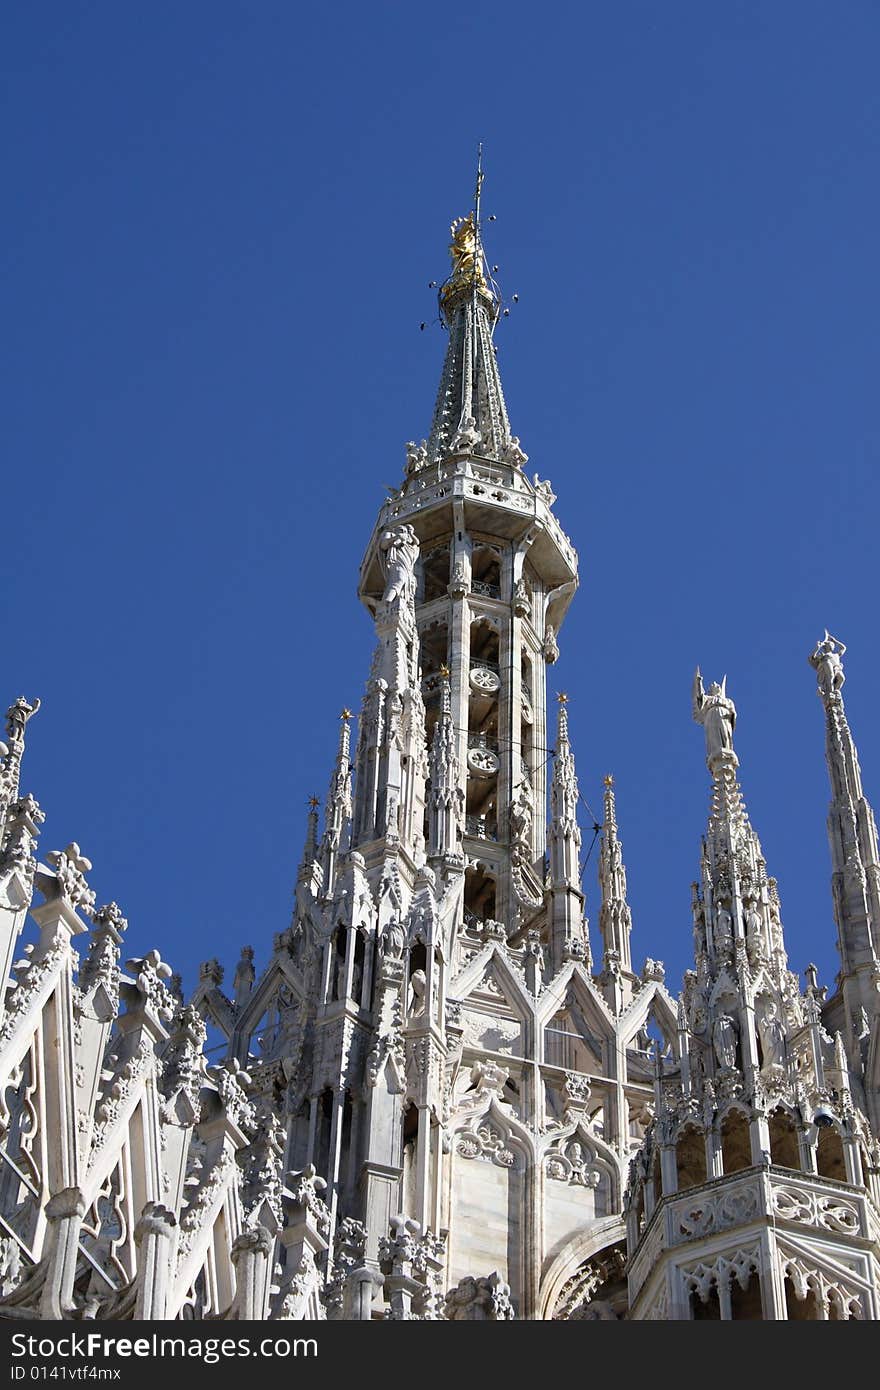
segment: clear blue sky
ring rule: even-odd
[[[518,305],[499,330],[499,356],[513,424],[581,555],[582,586],[563,629],[553,688],[567,689],[582,791],[599,811],[603,773],[614,771],[635,923],[634,958],[663,957],[674,987],[690,960],[689,882],[696,876],[709,796],[702,732],[690,719],[692,669],[727,680],[739,712],[736,741],[747,805],[779,887],[792,966],[815,959],[829,984],[837,967],[830,903],[822,717],[806,655],[826,625],[848,643],[846,696],[869,796],[880,807],[879,660],[876,614],[880,184],[880,11],[874,3],[635,3],[307,6],[291,3],[56,3],[8,7],[3,28],[4,243],[3,707],[20,693],[41,697],[23,779],[47,811],[43,852],[76,839],[92,860],[99,901],[116,898],[130,919],[130,953],[156,945],[192,986],[198,961],[216,953],[232,968],[245,941],[265,963],[274,933],[287,926],[308,794],[326,792],[341,705],[359,706],[372,648],[371,625],[355,599],[358,565],[386,485],[402,477],[404,441],[427,433],[444,345],[429,281],[445,274],[449,220],[470,206],[475,142],[484,141],[491,258]],[[594,854],[586,876],[592,921],[598,917]]]

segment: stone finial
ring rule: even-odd
[[[251,1083],[251,1077],[242,1067],[237,1059],[231,1058],[219,1066],[207,1068],[209,1079],[216,1085],[220,1100],[231,1123],[250,1132],[256,1126],[256,1112],[255,1107],[248,1097],[247,1090]]]
[[[314,1165],[310,1164],[303,1169],[288,1172],[281,1199],[288,1227],[302,1222],[322,1237],[326,1237],[330,1226],[330,1213],[320,1194],[326,1190],[326,1181],[318,1175]]]
[[[242,947],[240,959],[236,968],[234,979],[234,991],[237,1003],[241,1003],[249,996],[252,990],[256,976],[255,968],[253,963],[254,953],[253,947],[247,945]]]
[[[88,955],[81,967],[79,981],[80,990],[84,994],[98,985],[103,985],[114,1013],[118,1006],[120,944],[128,923],[115,901],[104,905],[91,913],[93,925]]]
[[[219,987],[223,980],[224,976],[224,968],[216,958],[210,958],[200,964],[199,969],[200,980],[204,981]]]
[[[96,895],[88,886],[84,875],[92,869],[92,862],[82,854],[77,842],[70,842],[64,851],[52,851],[45,857],[54,870],[58,894],[70,908],[80,907],[89,914],[94,906]]]
[[[198,1120],[200,1113],[200,1093],[204,1082],[205,1060],[202,1050],[207,1034],[206,1025],[197,1008],[191,1004],[177,1009],[170,1031],[168,1051],[164,1055],[159,1089],[165,1100],[162,1109],[163,1118],[166,1122],[176,1118],[180,1120],[182,1112],[192,1123]],[[185,1103],[181,1111],[181,1096]]]
[[[135,975],[134,982],[126,981],[122,984],[120,992],[126,1004],[130,1016],[146,1011],[163,1020],[171,1020],[175,1011],[175,1002],[165,983],[171,976],[171,967],[163,962],[158,951],[153,949],[143,957],[132,959],[126,962],[126,969]]]

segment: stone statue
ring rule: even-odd
[[[405,941],[405,935],[403,926],[399,917],[395,916],[390,919],[383,930],[380,944],[380,948],[383,955],[391,959],[398,959],[402,957]]]
[[[427,980],[425,970],[418,969],[413,972],[410,982],[412,993],[412,999],[410,1011],[413,1016],[424,1013],[426,1005],[426,1000],[425,996]]]
[[[732,1069],[736,1067],[738,1034],[735,1021],[730,1014],[723,1013],[717,1017],[713,1026],[713,1044],[718,1062],[721,1067],[727,1069]]]
[[[700,670],[698,667],[695,673],[692,691],[693,719],[704,726],[707,749],[707,762],[710,766],[717,757],[733,753],[733,732],[736,720],[736,711],[734,703],[726,694],[726,676],[721,683],[712,682],[707,692],[704,688]]]
[[[717,909],[715,923],[715,947],[720,952],[729,951],[732,945],[733,935],[732,916],[727,906],[722,903]]]
[[[13,747],[21,747],[24,741],[25,727],[32,716],[39,710],[41,702],[38,697],[32,704],[27,701],[24,696],[20,696],[8,710],[6,716],[6,729]]]
[[[419,544],[414,529],[409,525],[402,525],[392,530],[386,531],[381,537],[380,548],[386,555],[386,587],[383,596],[383,603],[389,603],[401,598],[414,597],[415,589],[415,580],[414,571],[419,552]]]
[[[839,691],[844,683],[845,675],[841,659],[846,650],[845,645],[830,635],[826,628],[823,639],[817,645],[809,660],[817,674],[819,695],[825,700]]]
[[[528,456],[523,450],[520,443],[519,437],[513,435],[504,450],[503,455],[504,461],[521,470],[528,461]]]
[[[424,467],[427,461],[427,441],[423,439],[419,444],[409,440],[405,446],[407,458],[407,466],[406,470],[409,475]]]
[[[693,906],[693,935],[694,953],[696,957],[705,952],[706,946],[705,915],[703,905],[699,900],[695,900]]]
[[[509,812],[511,846],[520,855],[528,856],[533,813],[531,792],[527,782],[521,781],[516,788]]]
[[[762,1069],[783,1066],[785,1054],[785,1035],[776,1001],[769,997],[764,997],[763,1006],[757,1016],[757,1029],[762,1049]]]
[[[553,664],[559,659],[559,649],[556,637],[556,632],[555,628],[551,623],[546,624],[544,640],[542,646],[542,650],[545,660],[548,664]]]
[[[451,443],[453,449],[469,450],[474,448],[482,439],[474,416],[470,415],[462,419]]]
[[[556,499],[556,495],[553,489],[549,479],[541,480],[537,472],[534,476],[534,488],[537,495],[550,507]]]
[[[764,955],[765,949],[763,921],[754,901],[750,901],[747,906],[745,925],[747,949],[751,960],[756,961]]]
[[[352,968],[351,997],[356,1003],[360,1002],[361,993],[363,978],[363,965],[356,954]]]

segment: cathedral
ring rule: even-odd
[[[231,1320],[871,1320],[880,1317],[880,853],[843,700],[845,646],[826,632],[808,656],[824,716],[831,882],[840,966],[833,993],[788,968],[779,894],[748,812],[734,739],[736,708],[725,684],[694,675],[691,706],[707,765],[707,825],[694,827],[693,962],[677,993],[658,959],[634,966],[626,877],[613,778],[605,778],[596,929],[587,930],[578,786],[566,695],[548,709],[547,679],[578,584],[578,556],[510,424],[492,339],[503,305],[483,250],[479,175],[473,211],[451,226],[451,271],[438,292],[447,345],[428,438],[407,445],[404,477],[380,507],[360,569],[359,595],[375,626],[376,648],[358,716],[343,709],[324,813],[311,802],[290,923],[243,948],[234,970],[207,959],[190,994],[157,951],[129,943],[122,908],[97,902],[81,848],[39,849],[44,813],[21,779],[39,700],[17,698],[8,711],[0,775],[0,1319]]]

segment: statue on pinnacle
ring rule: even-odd
[[[707,763],[711,771],[715,760],[723,759],[736,761],[733,745],[733,732],[736,720],[736,711],[734,703],[726,694],[726,676],[719,685],[716,681],[710,684],[707,692],[704,687],[699,666],[695,673],[692,690],[693,719],[704,726],[707,749]]]
[[[823,700],[827,700],[839,692],[845,680],[845,675],[841,659],[847,648],[842,642],[830,635],[826,628],[823,640],[818,641],[816,648],[808,660],[817,673],[818,693]]]

